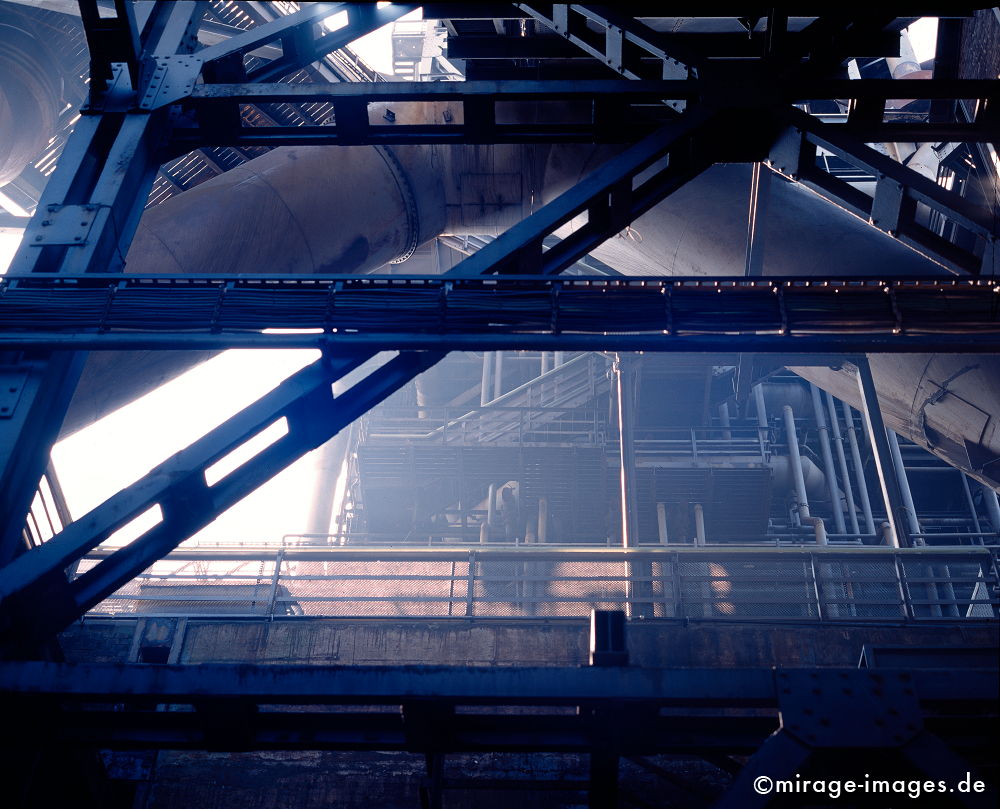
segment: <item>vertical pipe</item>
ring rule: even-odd
[[[349,430],[345,429],[339,432],[318,450],[318,464],[306,530],[308,534],[329,535],[340,475],[347,456]]]
[[[980,534],[972,544],[984,544],[984,539],[981,535],[982,529],[974,502],[969,484],[969,478],[964,472],[960,472],[962,482],[963,490],[970,515],[976,533]]]
[[[834,400],[831,394],[826,392],[825,396],[833,438],[836,457],[844,489],[850,525],[852,533],[859,534],[860,529],[857,517],[855,501],[844,449],[844,442],[840,429],[839,420]]]
[[[922,530],[918,520],[906,470],[902,459],[897,436],[894,431],[888,430],[887,434],[891,456],[899,482],[900,492],[904,509],[906,513],[907,524],[910,534],[917,535],[922,534]],[[924,545],[925,541],[921,540],[915,544]]]
[[[487,501],[487,517],[485,525],[487,526],[487,539],[489,536],[489,532],[497,522],[496,517],[496,484],[490,484],[488,488]]]
[[[819,389],[814,384],[810,383],[810,388],[816,421],[819,433],[821,454],[828,488],[836,533],[844,534],[846,530],[830,442],[829,432]]]
[[[801,522],[805,523],[811,515],[809,507],[795,423],[793,410],[790,406],[784,405],[783,412],[790,460],[797,502],[797,510]]]
[[[992,532],[996,533],[1000,532],[1000,499],[994,489],[984,484],[980,484],[980,486],[991,524]]]
[[[547,498],[541,496],[539,503],[537,537],[539,543],[544,545],[547,541],[548,513],[548,505]]]
[[[762,223],[766,221],[767,211],[770,195],[771,172],[761,162],[754,162],[752,167],[748,222],[745,257],[745,276],[750,277],[763,275],[764,233]]]
[[[503,352],[498,350],[495,354],[495,371],[494,378],[493,399],[498,398],[503,395]]]
[[[706,546],[706,534],[704,516],[704,509],[702,504],[696,503],[694,506],[695,532],[695,545],[701,547]]]
[[[768,422],[766,408],[763,393],[763,389],[761,384],[757,384],[753,388],[756,415],[759,429],[768,430]]]
[[[730,417],[728,405],[728,402],[722,402],[718,408],[720,422],[722,429],[722,433],[724,440],[731,440],[732,438]]]
[[[631,360],[618,353],[614,364],[618,418],[620,453],[620,500],[622,516],[622,545],[627,548],[635,546],[637,542],[636,520],[637,514],[637,501],[633,478],[635,466],[633,435],[634,404],[633,399],[634,371]]]
[[[888,519],[893,535],[892,547],[910,547],[907,526],[899,480],[895,473],[887,433],[882,416],[873,377],[867,357],[863,356],[855,359],[857,371],[857,382],[861,399],[862,411],[873,452]]]
[[[635,462],[633,435],[633,422],[635,411],[635,385],[636,377],[635,360],[627,355],[616,354],[614,365],[619,432],[620,494],[622,544],[624,548],[632,548],[638,544],[637,518],[637,497],[634,484]],[[649,588],[645,581],[651,565],[629,561],[627,566],[628,572],[626,584],[626,614],[628,618],[650,616],[653,612],[652,603],[644,599]]]
[[[548,372],[552,366],[552,352],[541,351],[540,356],[540,375]]]
[[[865,474],[857,439],[852,411],[847,402],[842,402],[842,406],[850,451],[858,485],[858,492],[867,534],[872,535],[876,534],[876,529],[873,517]]]
[[[660,502],[656,504],[657,512],[658,535],[660,543],[663,545],[669,544],[666,509],[666,503]]]
[[[494,360],[492,352],[483,352],[482,380],[480,405],[484,406],[493,398],[492,394],[493,390],[493,376]]]
[[[560,351],[554,351],[553,354],[553,367],[559,367],[565,363],[565,356],[566,352]]]
[[[810,517],[805,521],[813,526],[817,545],[824,546],[828,544],[828,540],[824,520],[818,517]]]
[[[491,352],[484,352],[483,357],[480,405],[482,407],[489,403],[493,397],[493,381],[494,359]],[[485,544],[490,538],[490,533],[496,519],[495,509],[496,497],[496,484],[492,483],[488,485],[487,502],[487,519],[480,532],[480,541]],[[483,416],[481,413],[479,418],[481,426]]]

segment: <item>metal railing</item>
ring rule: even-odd
[[[593,609],[626,609],[631,615],[649,618],[724,620],[890,621],[894,622],[994,620],[1000,615],[996,554],[989,549],[764,548],[754,549],[646,549],[638,550],[566,548],[472,549],[235,548],[229,547],[177,550],[97,606],[91,614],[378,617],[583,617]],[[102,556],[97,551],[81,563],[81,574]]]

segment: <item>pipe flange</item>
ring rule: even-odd
[[[404,203],[407,226],[407,241],[402,254],[388,263],[394,265],[399,264],[410,258],[414,253],[419,244],[419,215],[415,195],[401,163],[390,148],[383,146],[375,146],[375,150],[383,159],[390,171],[397,185]]]

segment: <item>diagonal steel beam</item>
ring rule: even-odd
[[[979,274],[990,269],[995,258],[998,229],[988,212],[956,193],[945,189],[926,177],[874,150],[842,127],[823,123],[802,111],[790,108],[784,114],[788,127],[772,149],[769,162],[771,168],[840,206],[955,274]],[[878,178],[874,198],[820,169],[816,162],[817,149],[824,149],[837,155]],[[979,241],[979,249],[973,253],[959,247],[917,222],[917,202],[925,205],[966,230]]]
[[[607,7],[575,4],[553,4],[542,7],[529,3],[517,3],[516,7],[628,79],[651,78],[640,73],[639,58],[658,59],[661,65],[657,78],[680,78],[697,75],[697,67],[704,61],[696,52],[675,41],[665,47],[660,34],[636,19],[618,13]],[[601,28],[603,32],[591,31],[590,22]]]
[[[103,272],[118,271],[143,207],[135,201],[145,199],[155,176],[154,156],[158,145],[157,127],[165,113],[138,115],[124,112],[134,94],[127,71],[117,66],[112,83],[101,95],[95,114],[84,115],[76,125],[9,270],[8,278],[16,275]],[[15,411],[0,423],[0,565],[21,551],[21,525],[44,469],[85,358],[65,353],[53,355],[38,355],[19,363],[27,381]],[[200,17],[202,7],[194,2],[156,5],[148,15],[142,47],[173,52],[183,48]],[[109,58],[120,58],[120,51],[111,51]]]

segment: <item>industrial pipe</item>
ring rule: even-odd
[[[759,429],[767,431],[768,427],[768,420],[762,385],[758,383],[753,388],[754,399],[756,416]]]
[[[969,477],[964,473],[960,472],[963,490],[966,501],[973,524],[973,526],[977,534],[981,534],[982,530],[969,483]],[[980,544],[983,544],[982,539],[980,536]]]
[[[992,527],[994,532],[1000,532],[1000,499],[994,489],[981,483],[980,486],[982,494],[989,516]]]
[[[658,538],[661,545],[668,545],[669,541],[666,508],[666,504],[662,502],[656,503],[657,516]]]
[[[866,533],[871,535],[876,532],[864,468],[859,449],[852,410],[848,404],[842,401],[842,407],[849,447],[858,485],[860,502],[865,523]]]
[[[841,479],[843,483],[848,512],[848,518],[851,525],[851,529],[854,534],[860,534],[860,527],[857,519],[856,506],[844,448],[844,441],[840,429],[839,420],[834,399],[829,393],[824,393],[826,405],[828,410],[829,420],[832,430],[835,450]]]
[[[0,186],[5,185],[18,176],[29,162],[45,148],[56,128],[60,113],[67,103],[77,104],[81,99],[76,96],[64,101],[64,93],[74,94],[77,88],[71,83],[66,87],[59,73],[60,53],[65,46],[61,32],[57,29],[43,27],[28,11],[0,3],[0,94],[0,179]]]
[[[804,524],[812,525],[814,531],[817,545],[826,546],[828,541],[824,520],[820,517],[810,516],[803,519]]]
[[[723,438],[730,441],[732,437],[731,430],[730,413],[729,415],[728,402],[723,401],[718,407],[718,409]]]
[[[828,429],[819,389],[815,385],[810,383],[810,389],[820,442],[821,455],[828,488],[835,526],[837,534],[844,534],[846,530],[842,512],[842,507],[835,473]]]
[[[902,459],[897,437],[894,431],[889,430],[887,434],[891,457],[895,468],[907,521],[908,533],[919,535],[923,533],[918,520],[905,466]],[[922,540],[918,540],[919,544],[925,544]]]
[[[704,547],[707,543],[707,538],[705,526],[704,509],[702,503],[694,503],[694,510],[695,534],[695,546]]]
[[[791,407],[786,405],[783,409],[783,413],[790,461],[792,466],[797,511],[800,521],[804,522],[811,516],[803,473],[800,452],[793,411]]]

